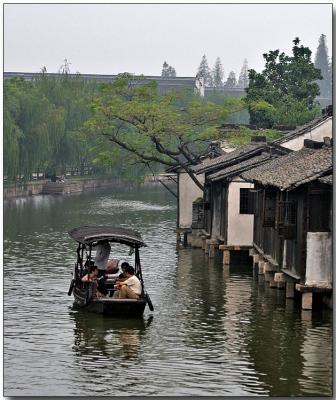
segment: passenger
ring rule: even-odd
[[[98,268],[93,262],[89,262],[89,272],[81,278],[82,282],[89,282],[97,280],[98,274]]]
[[[107,239],[102,241],[100,241],[95,245],[96,249],[95,263],[98,267],[98,287],[99,291],[105,295],[109,292],[105,289],[105,277],[107,266],[108,261],[111,249],[111,247]]]
[[[117,280],[122,280],[126,279],[125,272],[126,267],[130,265],[129,264],[128,262],[123,262],[121,265],[121,271],[122,271],[119,275]]]
[[[125,299],[126,298],[133,299],[137,299],[140,297],[142,290],[141,282],[134,274],[134,268],[128,264],[125,268],[125,274],[126,280],[122,281],[118,281],[117,285],[117,289],[114,294],[113,298]]]
[[[95,264],[94,266],[93,262],[89,262],[90,264],[92,263],[90,266],[90,272],[81,278],[82,282],[90,282],[97,281],[98,275],[98,268]],[[97,289],[95,295],[98,298],[106,297],[106,295],[101,292],[97,286]],[[106,294],[109,292],[105,291],[107,292]]]

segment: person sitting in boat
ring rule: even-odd
[[[120,279],[117,283],[117,290],[113,293],[113,298],[125,299],[126,298],[133,299],[137,299],[141,296],[142,289],[140,280],[134,275],[134,268],[128,264],[125,268],[125,274],[126,280],[120,281]]]
[[[119,275],[116,282],[119,280],[124,280],[126,279],[125,272],[126,267],[130,265],[129,264],[128,262],[123,262],[121,265],[121,271],[122,271]]]
[[[109,292],[105,289],[105,276],[110,253],[111,251],[111,247],[107,239],[102,241],[100,241],[95,245],[96,249],[96,255],[94,261],[95,265],[97,265],[98,269],[98,290],[105,295]]]
[[[82,277],[82,282],[91,282],[96,280],[98,276],[98,267],[92,262],[90,262],[89,266],[89,270],[87,274]]]
[[[91,261],[89,265],[89,273],[83,276],[81,280],[83,282],[90,282],[97,281],[98,275],[98,267]],[[95,292],[95,296],[98,298],[101,298],[106,296],[97,289]]]

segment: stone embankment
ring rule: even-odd
[[[59,195],[76,193],[88,191],[93,191],[104,188],[114,188],[127,186],[132,187],[134,184],[122,180],[117,178],[90,178],[86,179],[68,179],[64,182],[52,182],[48,180],[42,180],[17,184],[7,185],[3,187],[3,199],[8,200],[20,197],[26,197],[34,195],[45,194]],[[160,185],[159,179],[151,177],[147,179],[147,177],[142,185],[151,185],[155,184]]]
[[[3,188],[3,199],[7,200],[19,197],[24,197],[42,194],[60,194],[60,195],[86,191],[94,191],[101,188],[117,187],[124,184],[121,180],[109,178],[98,178],[94,179],[90,178],[91,179],[67,180],[64,182],[53,182],[46,180],[9,185]]]

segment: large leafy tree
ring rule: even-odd
[[[181,167],[187,172],[199,188],[204,188],[192,171],[192,166],[199,163],[206,152],[210,140],[216,137],[217,133],[215,126],[226,118],[238,105],[233,103],[228,107],[207,102],[203,99],[190,93],[182,92],[169,92],[163,95],[158,94],[156,83],[144,83],[128,75],[122,75],[111,85],[106,85],[100,96],[95,99],[93,103],[94,117],[86,124],[86,128],[94,132],[99,132],[103,135],[112,143],[127,151],[126,160],[151,166],[159,164],[169,167]],[[104,155],[106,163],[106,151]]]
[[[315,56],[315,60],[314,63],[315,67],[321,71],[322,80],[318,82],[320,90],[320,96],[325,97],[331,96],[332,87],[331,82],[331,76],[329,67],[329,63],[328,50],[326,44],[326,36],[323,34],[321,34]]]
[[[263,54],[265,61],[265,68],[260,74],[253,70],[249,70],[249,86],[246,90],[247,94],[246,99],[250,115],[250,122],[260,127],[271,127],[276,124],[282,124],[290,120],[295,124],[307,122],[316,116],[319,111],[315,99],[319,92],[319,88],[316,80],[321,78],[320,71],[315,68],[311,60],[311,52],[308,47],[300,46],[300,41],[297,37],[293,42],[292,55],[289,56],[282,52],[276,50]],[[300,109],[300,113],[296,112]]]

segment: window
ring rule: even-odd
[[[292,240],[296,238],[297,218],[297,203],[293,201],[280,201],[279,204],[279,235],[285,239]]]
[[[250,189],[246,188],[241,188],[240,191],[240,214],[253,214],[254,212],[254,194]]]
[[[276,205],[276,194],[274,191],[270,191],[266,190],[265,192],[264,190],[263,212],[263,226],[266,227],[275,227]]]
[[[279,224],[288,225],[286,226],[292,225],[296,225],[297,221],[297,203],[293,201],[283,201],[279,202]]]
[[[332,208],[332,204],[331,193],[324,192],[322,193],[311,193],[309,197],[309,225],[308,230],[311,232],[330,232],[332,225],[332,214],[331,216]]]

